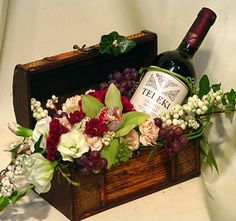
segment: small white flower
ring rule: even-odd
[[[75,128],[72,128],[70,132],[66,133],[61,135],[60,141],[58,145],[58,150],[61,154],[64,161],[69,161],[73,162],[73,159],[81,157],[84,153],[89,151],[89,147],[86,141],[86,139],[83,133]]]

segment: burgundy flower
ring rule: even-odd
[[[57,148],[58,142],[59,144],[61,134],[66,133],[68,132],[68,128],[64,127],[66,126],[61,125],[59,119],[54,119],[50,122],[49,127],[49,134],[46,141],[47,155],[47,159],[51,161],[55,160],[56,156]]]
[[[88,93],[89,95],[94,97],[98,99],[100,102],[104,103],[105,97],[107,90],[100,90],[96,91]]]
[[[88,135],[93,136],[97,136],[102,137],[104,133],[105,132],[109,129],[108,128],[105,124],[103,124],[102,120],[96,118],[92,118],[92,119],[87,122],[86,121],[85,129],[85,133]]]
[[[70,124],[74,125],[76,123],[80,122],[85,116],[85,114],[80,110],[81,111],[77,111],[79,110],[75,111],[69,114],[69,116],[67,118],[70,123]]]
[[[131,103],[129,99],[123,96],[121,96],[121,100],[123,105],[123,112],[126,113],[126,112],[135,111],[133,104]]]

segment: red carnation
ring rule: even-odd
[[[58,142],[59,144],[61,134],[66,133],[68,132],[68,128],[64,127],[66,126],[61,125],[59,119],[54,119],[50,122],[49,127],[49,134],[46,141],[47,155],[48,160],[52,161],[55,160],[56,156],[57,148]]]
[[[107,90],[97,90],[99,91],[89,92],[88,94],[96,98],[101,102],[104,103],[105,97]]]
[[[124,113],[132,111],[135,111],[133,104],[131,103],[129,99],[123,96],[121,96],[121,99],[123,107],[123,111]]]
[[[96,118],[92,118],[92,119],[87,122],[86,121],[85,129],[85,133],[88,135],[93,136],[97,136],[102,137],[104,133],[105,132],[109,129],[108,128],[105,124],[103,124],[102,120]]]
[[[70,124],[74,125],[76,123],[80,122],[85,116],[85,114],[80,110],[81,111],[76,110],[78,111],[74,111],[72,114],[71,112],[67,118],[70,123]]]

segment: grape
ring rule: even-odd
[[[172,152],[176,152],[180,150],[181,146],[181,145],[178,139],[174,139],[170,144],[169,148],[170,148],[174,151]]]
[[[106,169],[107,165],[107,160],[104,158],[102,158],[99,151],[91,151],[91,152],[83,154],[80,158],[75,159],[75,163],[79,166],[79,172],[80,170],[81,174],[85,174],[84,175],[92,173],[92,172],[97,173],[101,171],[102,169]]]
[[[122,72],[118,71],[114,71],[114,72],[109,74],[108,77],[108,82],[104,82],[100,83],[100,89],[107,89],[111,83],[113,83],[117,86],[120,91],[122,96],[124,96],[128,98],[131,98],[135,90],[136,84],[139,81],[140,77],[139,73],[138,72],[135,68],[131,68],[127,67]]]
[[[159,133],[160,138],[167,138],[167,132],[166,128],[160,128]]]
[[[158,118],[158,117],[154,119],[155,125],[160,128],[161,126],[162,128],[162,122],[161,118]]]
[[[186,137],[187,136],[182,135],[179,137],[179,141],[181,145],[187,145],[188,141]]]
[[[176,136],[179,136],[183,134],[183,129],[182,128],[178,126],[179,127],[175,127],[175,132]]]
[[[168,127],[166,136],[171,138],[175,137],[176,133],[175,135],[175,129],[171,128],[169,128]]]
[[[188,141],[186,136],[183,134],[184,132],[182,128],[180,127],[167,128],[163,128],[161,127],[159,131],[159,136],[162,140],[163,145],[166,149],[167,154],[170,156],[174,155],[177,152],[182,148],[180,147],[187,145]],[[159,125],[159,121],[157,118],[156,121]]]
[[[125,90],[128,86],[128,82],[126,81],[124,81],[119,84],[119,88],[124,88]]]
[[[104,82],[100,83],[100,89],[102,90],[107,89],[109,85],[108,84],[107,82]]]
[[[87,164],[87,156],[86,155],[82,155],[80,158],[76,158],[75,161],[75,163],[81,166],[83,166]]]
[[[84,175],[89,175],[90,173],[90,171],[88,167],[81,167],[79,170],[80,173]]]
[[[99,159],[100,159],[100,152],[98,151],[91,151],[90,154],[90,158],[94,160]]]
[[[120,81],[122,78],[122,73],[118,72],[115,72],[113,78],[115,79],[113,80]]]
[[[92,169],[93,167],[94,169],[95,163],[93,161],[89,160],[87,162],[87,166],[86,164],[87,167]]]
[[[100,165],[102,169],[106,169],[107,167],[107,163],[108,163],[106,159],[105,158],[101,158],[100,163]]]

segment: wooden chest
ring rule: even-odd
[[[199,175],[200,173],[200,156],[198,142],[193,140],[174,157],[168,157],[164,150],[159,150],[149,158],[150,150],[143,150],[136,154],[127,162],[119,166],[115,166],[106,172],[89,176],[83,176],[75,171],[71,171],[73,179],[80,182],[80,187],[75,187],[68,184],[62,177],[54,176],[51,190],[47,193],[41,196],[70,219],[76,221],[92,215],[107,209],[179,183]],[[64,102],[66,98],[72,95],[84,93],[87,89],[96,87],[101,82],[107,80],[108,74],[117,69],[121,70],[126,67],[134,67],[138,69],[149,65],[152,59],[157,54],[157,34],[147,31],[143,31],[128,37],[133,40],[138,44],[132,50],[125,54],[117,56],[101,55],[99,52],[99,45],[93,46],[82,52],[77,50],[55,56],[49,57],[22,65],[17,65],[15,69],[13,83],[13,99],[16,118],[18,123],[24,126],[33,128],[34,123],[30,108],[30,100],[32,96],[43,103],[54,94],[60,97],[60,101]]]

